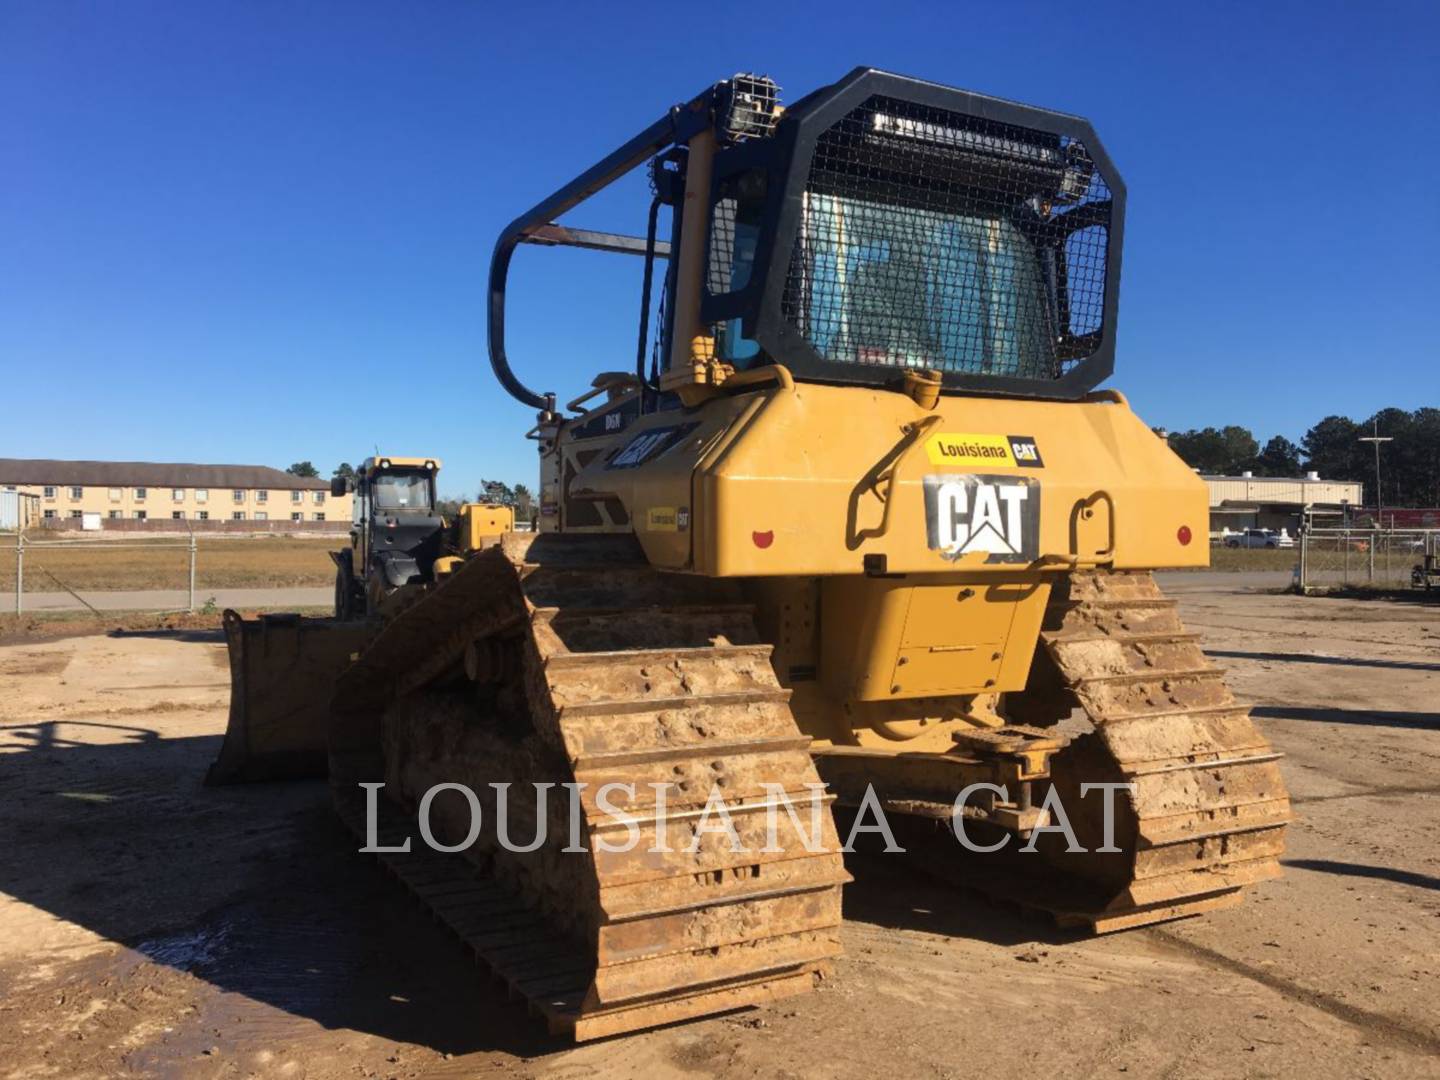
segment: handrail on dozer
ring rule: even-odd
[[[558,218],[673,144],[684,142],[711,124],[715,95],[727,85],[718,82],[687,103],[678,105],[606,157],[511,222],[499,236],[492,257],[489,276],[488,347],[492,370],[506,391],[525,405],[554,413],[557,399],[554,392],[536,393],[514,374],[505,347],[505,298],[510,261],[517,246],[523,243],[570,246],[643,256],[647,254],[647,238],[566,228],[553,224]],[[653,244],[654,255],[667,256],[668,245]]]

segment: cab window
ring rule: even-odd
[[[431,503],[429,474],[416,472],[384,474],[375,477],[372,483],[372,498],[376,509],[401,510],[429,510]]]

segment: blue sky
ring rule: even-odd
[[[1321,415],[1435,404],[1440,277],[1440,4],[1086,4],[865,2],[794,6],[321,2],[0,2],[0,455],[286,464],[308,458],[325,471],[374,449],[443,456],[449,493],[473,493],[481,476],[535,484],[530,414],[495,385],[485,356],[484,277],[496,232],[516,214],[703,85],[742,69],[772,74],[792,100],[862,63],[1089,116],[1130,189],[1116,385],[1149,423],[1177,428],[1235,423],[1297,439]],[[512,272],[511,355],[526,380],[568,399],[596,372],[632,364],[640,260],[527,249]],[[635,188],[572,221],[642,232],[646,203]]]

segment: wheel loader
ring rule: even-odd
[[[1289,803],[1273,752],[1150,576],[1153,568],[1207,565],[1205,486],[1109,388],[1116,342],[1125,186],[1093,128],[1080,118],[863,67],[785,107],[771,79],[740,74],[678,105],[515,220],[497,240],[489,277],[489,360],[502,388],[537,413],[541,529],[478,552],[380,628],[332,680],[329,771],[338,809],[373,852],[557,1031],[591,1039],[804,992],[837,956],[844,869],[836,813],[890,822],[928,869],[965,868],[969,883],[1096,932],[1183,917],[1238,901],[1242,888],[1277,874]],[[569,403],[531,388],[510,364],[505,307],[512,258],[521,245],[576,247],[639,260],[638,328],[633,369],[605,372]],[[644,231],[613,234],[561,223],[567,212],[637,171],[650,182]],[[416,814],[447,848],[419,844]],[[734,827],[725,837],[708,826],[718,806]]]
[[[325,775],[327,765],[328,705],[338,674],[389,618],[439,583],[467,557],[494,544],[515,526],[513,507],[493,502],[463,502],[450,522],[440,514],[436,482],[441,462],[436,458],[376,455],[364,461],[353,478],[333,477],[331,495],[353,494],[350,546],[328,553],[336,566],[334,619],[315,619],[282,612],[247,621],[231,610],[223,615],[232,675],[230,718],[222,750],[208,777],[211,782]]]
[[[336,565],[335,619],[346,620],[376,616],[394,605],[394,599],[410,587],[432,583],[451,571],[461,558],[498,541],[501,534],[514,529],[514,508],[497,503],[462,503],[452,524],[440,514],[436,482],[441,463],[437,458],[376,456],[364,460],[353,479],[335,476],[331,482],[332,496],[353,495],[353,522],[350,547],[329,554]]]

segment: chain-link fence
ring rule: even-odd
[[[23,533],[0,533],[0,617],[66,612],[214,612],[227,607],[263,610],[330,609],[334,601],[335,568],[328,553],[346,540],[325,534],[235,536],[187,534],[58,537],[49,529]]]
[[[33,540],[21,530],[5,538],[13,542],[14,570],[12,579],[5,583],[13,593],[13,613],[18,616],[24,613],[27,586],[35,593],[66,594],[94,614],[100,613],[89,599],[48,566],[42,564],[44,554],[52,551],[72,555],[84,552],[103,556],[119,552],[141,552],[153,558],[155,553],[175,552],[176,569],[184,567],[183,609],[190,612],[196,611],[196,575],[197,539],[195,535],[157,540],[118,541],[94,539]],[[27,583],[27,555],[30,560],[30,578]],[[167,604],[178,600],[179,596],[166,599]]]
[[[1436,565],[1440,551],[1440,529],[1368,529],[1337,527],[1332,528],[1307,528],[1301,532],[1299,547],[1298,584],[1302,590],[1351,587],[1390,589],[1410,587],[1440,589],[1440,568]]]

